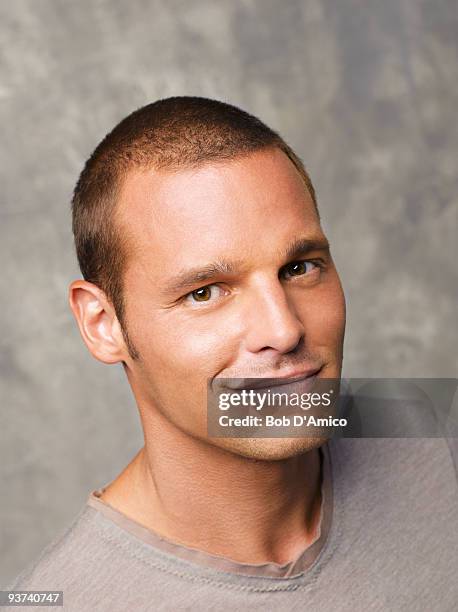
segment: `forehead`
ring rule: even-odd
[[[245,257],[262,256],[271,249],[282,248],[283,243],[298,235],[322,236],[319,220],[313,202],[302,177],[284,153],[276,148],[253,153],[244,157],[222,162],[206,163],[198,168],[173,171],[141,170],[133,171],[126,177],[118,204],[117,217],[120,230],[127,233],[132,251],[129,263],[141,263],[148,265],[152,274],[160,271],[166,263],[171,261],[182,266],[196,265],[223,256]]]

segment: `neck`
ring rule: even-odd
[[[243,563],[256,564],[271,562],[283,564],[293,560],[316,538],[321,508],[321,483],[320,460],[318,448],[286,460],[268,461],[249,459],[211,445],[187,435],[164,419],[143,420],[146,443],[126,469],[105,489],[102,499],[139,523],[171,541]]]

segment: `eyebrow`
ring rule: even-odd
[[[329,241],[323,236],[315,238],[299,238],[291,241],[283,253],[283,257],[287,260],[290,260],[308,253],[312,251],[324,251],[329,252],[330,248]]]
[[[200,284],[204,284],[218,276],[223,275],[233,275],[242,271],[245,266],[244,262],[240,260],[226,260],[222,259],[206,265],[184,270],[176,275],[166,283],[165,291],[168,293],[177,293],[196,286]],[[287,247],[280,252],[280,256],[286,261],[290,261],[309,252],[319,250],[328,252],[330,248],[328,240],[322,236],[318,238],[301,238],[291,241]]]

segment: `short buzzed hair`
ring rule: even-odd
[[[130,170],[148,168],[173,170],[196,167],[211,161],[231,160],[265,148],[277,147],[287,155],[301,175],[316,207],[316,198],[314,188],[301,160],[280,136],[257,118],[236,107],[220,101],[199,97],[180,96],[162,99],[138,109],[122,120],[100,143],[87,161],[75,188],[72,203],[72,225],[78,262],[84,279],[98,286],[112,303],[132,357],[139,357],[128,337],[124,319],[123,276],[129,253],[127,239],[115,222],[117,201],[124,179]]]

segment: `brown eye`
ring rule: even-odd
[[[297,276],[305,275],[309,273],[319,265],[311,261],[299,261],[297,262],[293,262],[285,266],[283,270],[287,278]]]
[[[211,295],[211,291],[210,286],[207,286],[193,291],[191,294],[195,301],[202,302],[208,301],[210,299]]]
[[[216,284],[212,284],[204,287],[199,288],[189,293],[185,297],[185,302],[192,306],[196,307],[197,304],[216,304],[223,298],[227,295],[223,288]]]
[[[289,264],[289,265],[287,269],[288,273],[294,276],[296,275],[300,275],[306,273],[306,267],[304,262],[298,262],[296,263]]]

